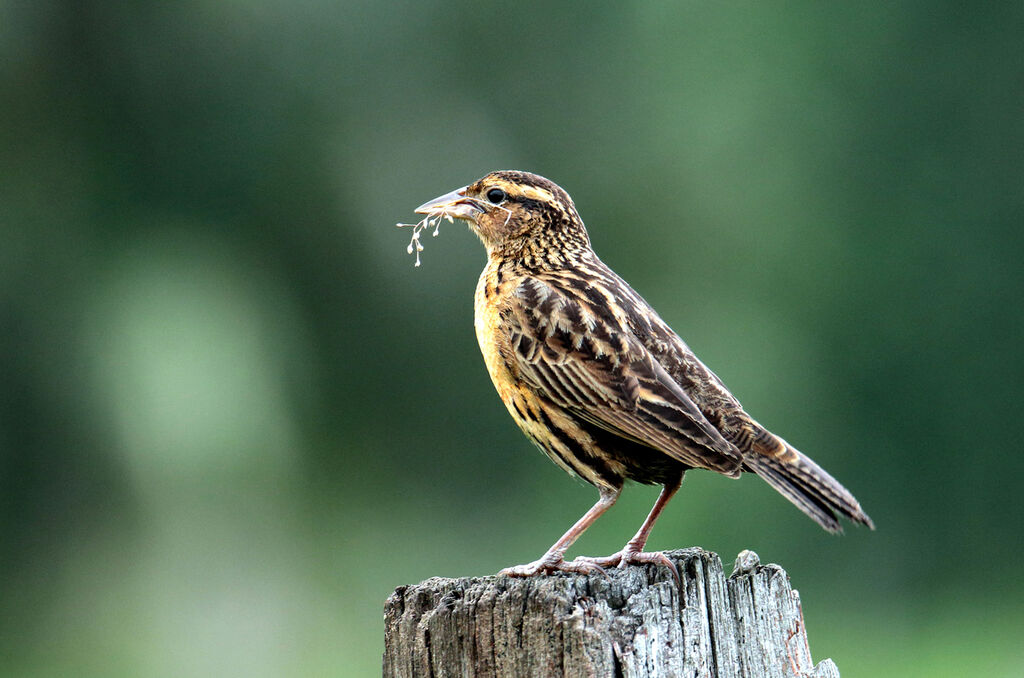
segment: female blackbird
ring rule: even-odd
[[[687,469],[707,469],[735,478],[745,471],[757,474],[829,532],[841,531],[836,513],[873,528],[873,524],[850,492],[809,458],[750,418],[736,398],[641,297],[597,257],[571,198],[564,190],[543,177],[520,171],[499,171],[418,207],[416,213],[464,219],[485,245],[489,260],[478,282],[475,298],[475,328],[485,363],[498,393],[517,425],[558,465],[597,487],[600,500],[537,561],[503,570],[506,575],[527,576],[559,570],[581,572],[630,563],[658,563],[676,569],[662,553],[642,551],[655,521],[678,488]],[[565,550],[617,500],[626,479],[664,486],[660,496],[637,533],[620,552],[607,557],[564,560]]]

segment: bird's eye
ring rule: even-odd
[[[487,191],[486,196],[489,201],[494,204],[498,204],[504,201],[507,197],[505,191],[499,188],[493,188]]]

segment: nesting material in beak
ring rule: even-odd
[[[410,254],[415,253],[416,259],[415,266],[421,266],[420,253],[423,249],[420,237],[422,230],[433,227],[433,236],[437,237],[441,220],[445,219],[452,224],[456,218],[470,221],[474,221],[477,214],[483,212],[474,199],[466,196],[466,186],[424,203],[416,209],[415,213],[427,215],[421,221],[415,224],[397,224],[398,227],[413,227],[413,234],[406,252]]]

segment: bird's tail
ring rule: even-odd
[[[842,532],[836,513],[874,530],[874,524],[851,493],[816,463],[780,438],[754,423],[749,450],[744,456],[744,466],[761,477],[826,530],[833,533]]]

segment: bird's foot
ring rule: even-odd
[[[599,564],[583,561],[578,558],[572,561],[565,561],[562,554],[549,552],[539,559],[530,563],[502,569],[498,574],[499,576],[520,577],[529,577],[556,572],[566,572],[582,574],[600,573],[607,576],[605,571]]]
[[[600,568],[617,567],[621,569],[632,564],[652,564],[664,566],[672,572],[678,585],[681,581],[677,566],[661,552],[645,552],[628,544],[623,550],[605,557],[593,557],[579,556],[568,564],[590,565]]]

